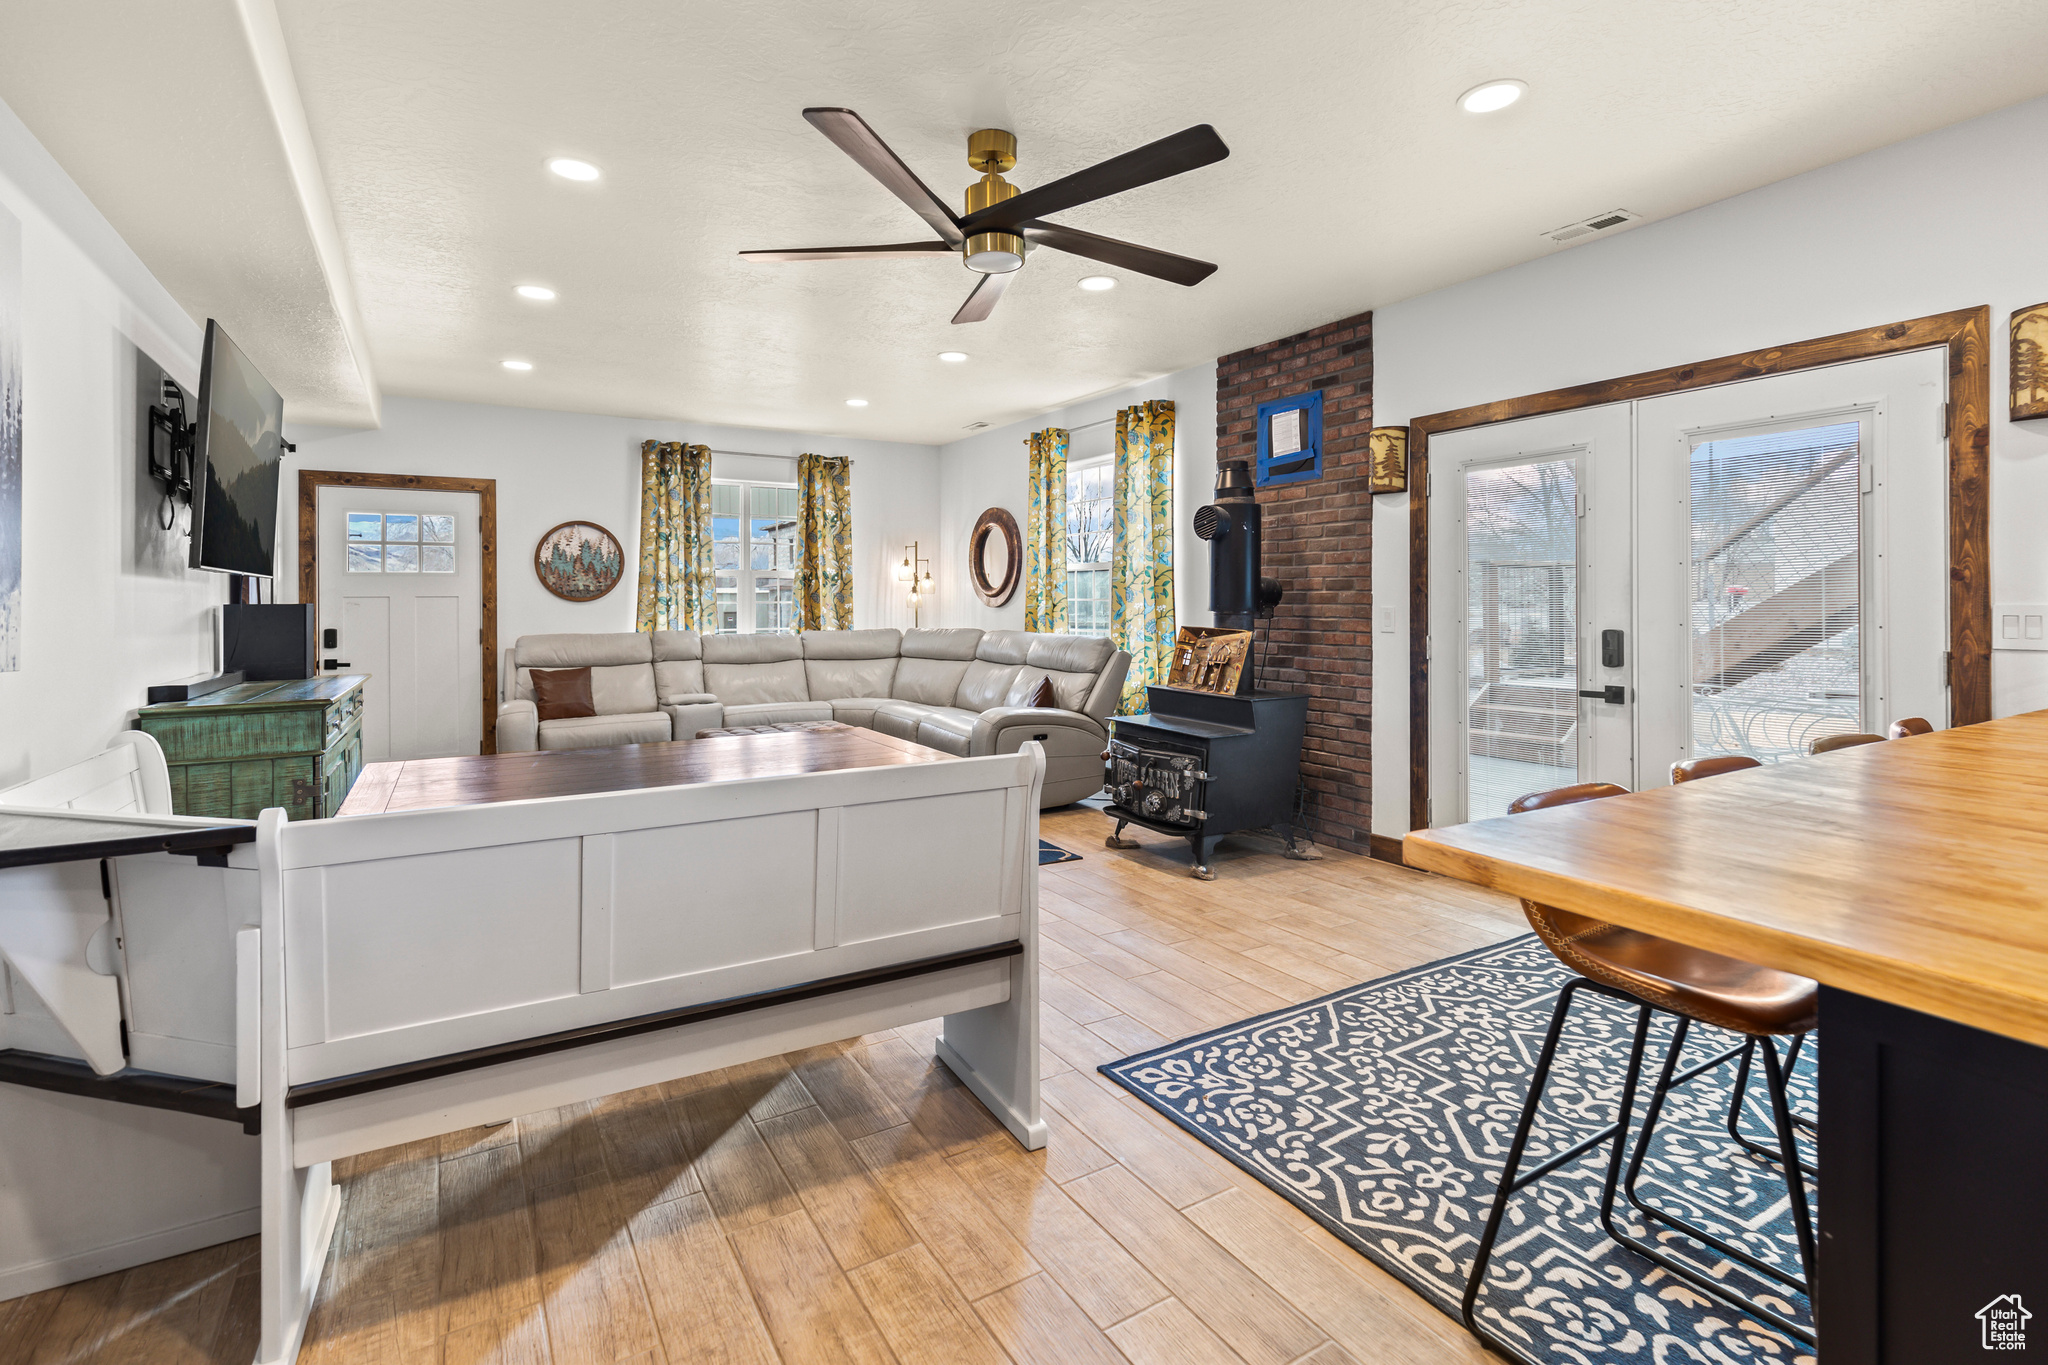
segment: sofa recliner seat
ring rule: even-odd
[[[961,757],[1012,752],[1033,739],[1045,746],[1048,764],[1042,801],[1049,808],[1098,792],[1108,719],[1120,696],[1131,659],[1101,637],[959,628],[804,632],[798,635],[700,635],[695,631],[521,636],[508,651],[497,734],[499,752],[590,747],[694,737],[700,730],[807,721],[835,721],[871,729]],[[531,669],[590,667],[595,716],[540,721],[532,698]],[[1040,708],[1029,704],[1049,679],[1057,705]]]

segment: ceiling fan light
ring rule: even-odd
[[[968,269],[984,274],[998,274],[1009,273],[1021,268],[1024,262],[1020,241],[1009,234],[987,234],[970,240],[964,260]],[[1016,250],[999,247],[987,247],[977,250],[976,244],[993,237],[1009,237],[1018,246]]]

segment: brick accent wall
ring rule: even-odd
[[[1260,625],[1261,687],[1307,692],[1311,698],[1303,757],[1307,826],[1318,841],[1356,852],[1368,852],[1371,808],[1371,497],[1368,491],[1368,433],[1373,424],[1371,313],[1365,313],[1218,359],[1216,459],[1257,461],[1256,415],[1259,404],[1322,389],[1324,472],[1320,480],[1259,490],[1257,498],[1263,509],[1263,574],[1281,581],[1287,593],[1274,618]]]

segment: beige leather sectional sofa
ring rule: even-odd
[[[1073,802],[1100,790],[1107,719],[1117,704],[1131,659],[1104,638],[971,629],[873,630],[774,635],[701,635],[695,632],[533,635],[520,637],[508,652],[496,735],[498,752],[592,747],[692,738],[703,729],[804,720],[835,720],[903,738],[961,757],[1010,752],[1034,738],[1045,746],[1048,763],[1042,803],[1048,807]],[[530,669],[591,668],[594,716],[540,721],[532,698]],[[1049,678],[1058,705],[1035,708],[1028,703]]]

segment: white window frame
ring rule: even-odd
[[[1112,525],[1109,546],[1111,559],[1081,562],[1070,559],[1065,560],[1064,580],[1068,591],[1069,629],[1072,633],[1106,638],[1110,633],[1110,624],[1107,618],[1109,597],[1103,597],[1105,617],[1100,630],[1079,628],[1073,621],[1074,577],[1076,573],[1102,573],[1105,589],[1113,566],[1114,544],[1114,530]],[[1114,491],[1114,474],[1113,453],[1077,460],[1069,459],[1066,468],[1066,477],[1068,482],[1067,515],[1071,519],[1075,502],[1072,491],[1080,475],[1089,469],[1102,467],[1108,470],[1110,477],[1109,490],[1104,500],[1110,506],[1113,524]],[[1063,549],[1070,542],[1063,525],[1062,532]]]
[[[797,490],[798,484],[791,482],[713,478],[713,487],[733,487],[740,490],[739,542],[741,567],[735,570],[714,570],[714,634],[751,634],[756,633],[795,634],[796,628],[793,619],[787,631],[758,631],[756,625],[756,576],[765,573],[789,579],[793,599],[796,570],[794,553],[787,575],[778,574],[775,570],[752,569],[752,491],[758,489]],[[716,579],[721,572],[733,572],[736,576],[736,626],[732,631],[725,631],[720,620],[719,590]]]

